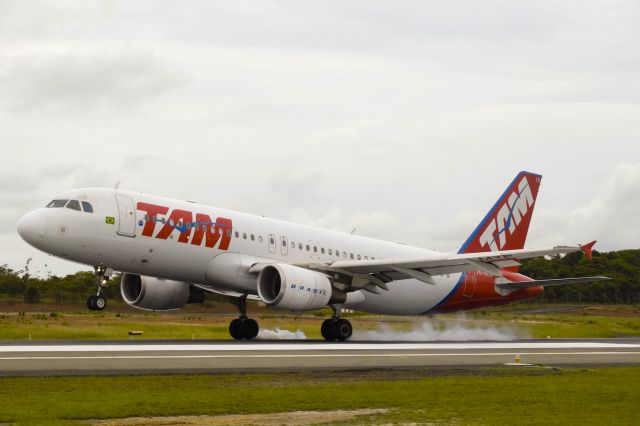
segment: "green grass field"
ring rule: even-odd
[[[86,340],[115,339],[127,339],[129,330],[141,330],[144,334],[137,339],[228,339],[228,323],[236,315],[231,312],[218,312],[211,310],[190,310],[168,313],[151,313],[130,309],[118,312],[109,311],[94,313],[72,310],[65,310],[21,313],[13,312],[0,313],[0,340],[23,340],[82,339]],[[492,328],[504,331],[515,337],[547,338],[595,338],[640,336],[640,308],[630,307],[588,307],[584,306],[566,312],[528,313],[511,309],[499,309],[475,311],[459,315],[437,315],[432,318],[422,317],[391,317],[357,314],[344,316],[351,320],[357,333],[380,329],[384,325],[399,333],[419,328],[427,322],[437,331],[459,326],[468,329],[483,329]],[[329,316],[329,311],[297,316],[270,311],[260,310],[253,315],[260,323],[262,329],[281,329],[304,332],[308,339],[321,339],[319,328],[323,318]]]
[[[287,420],[291,411],[305,411],[299,416],[315,422],[389,424],[405,423],[430,424],[640,424],[640,411],[636,406],[640,396],[640,367],[587,369],[519,368],[512,369],[411,370],[258,374],[0,378],[0,424],[97,424],[121,425],[128,417],[143,417],[128,424],[144,425],[189,424],[280,424]],[[0,339],[127,339],[129,330],[142,330],[144,334],[136,339],[228,339],[227,326],[234,313],[194,309],[162,314],[120,309],[98,313],[81,312],[78,307],[53,310],[45,308],[40,312],[8,312],[0,314]],[[573,307],[564,312],[535,313],[521,308],[484,310],[460,315],[444,315],[427,318],[382,317],[358,314],[348,316],[358,331],[375,330],[384,325],[400,333],[417,328],[427,320],[434,331],[457,327],[508,330],[520,337],[616,337],[640,335],[640,309],[633,307]],[[296,316],[258,309],[254,315],[263,328],[301,330],[310,338],[320,338],[319,326],[328,311]],[[351,418],[331,417],[336,410],[379,409],[384,410]],[[250,415],[260,413],[266,417],[166,419],[161,416],[216,416],[232,414]],[[284,413],[284,420],[272,420],[269,413]],[[116,419],[111,423],[98,423],[100,419]]]
[[[343,409],[378,408],[388,412],[357,418],[357,423],[482,424],[606,424],[627,425],[640,424],[640,410],[636,407],[640,396],[640,367],[632,368],[605,368],[593,370],[513,369],[492,369],[445,371],[402,370],[389,373],[384,371],[251,374],[78,377],[0,378],[0,422],[23,424],[87,424],[92,419],[121,419],[134,416],[210,415],[290,412],[297,410],[314,410],[327,411]]]

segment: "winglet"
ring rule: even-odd
[[[592,259],[592,249],[595,244],[596,244],[596,240],[584,245],[581,245],[580,248],[584,253],[587,259],[590,260]]]

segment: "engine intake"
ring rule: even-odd
[[[329,279],[325,274],[286,264],[266,265],[259,273],[257,287],[259,297],[269,306],[295,311],[313,310],[324,307],[331,303],[344,303],[344,294],[333,289]]]
[[[182,308],[185,304],[192,303],[202,303],[204,300],[204,293],[196,290],[184,282],[175,281],[126,273],[122,276],[121,285],[121,295],[125,302],[131,306],[141,309],[156,311],[173,310]]]

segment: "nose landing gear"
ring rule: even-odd
[[[106,299],[103,294],[104,289],[108,286],[109,279],[113,272],[111,269],[101,265],[99,265],[94,267],[96,279],[97,291],[95,295],[91,295],[87,298],[86,303],[88,309],[94,311],[100,311],[105,309],[107,304]]]
[[[253,319],[248,318],[246,314],[246,302],[247,296],[244,295],[234,300],[240,314],[239,318],[232,320],[229,326],[229,332],[232,337],[237,340],[246,339],[253,339],[258,335],[259,329],[258,323]]]
[[[350,321],[340,318],[340,309],[333,305],[331,307],[333,311],[332,318],[323,321],[321,328],[321,334],[326,341],[344,341],[350,338],[353,332],[353,329]]]

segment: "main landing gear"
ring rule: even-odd
[[[246,302],[247,296],[244,295],[234,300],[235,302],[240,314],[239,318],[232,320],[229,326],[229,332],[232,337],[237,340],[246,339],[253,339],[258,335],[259,329],[258,323],[253,319],[248,318],[246,314]]]
[[[104,266],[100,265],[94,267],[96,279],[97,291],[95,295],[91,295],[87,298],[86,303],[89,310],[95,311],[99,311],[104,310],[107,304],[106,299],[103,294],[104,288],[107,287],[109,278],[111,274],[110,270]]]
[[[331,307],[333,311],[332,318],[324,321],[321,327],[321,333],[326,341],[345,341],[351,337],[353,330],[351,323],[348,320],[340,318],[340,310],[334,304]]]

